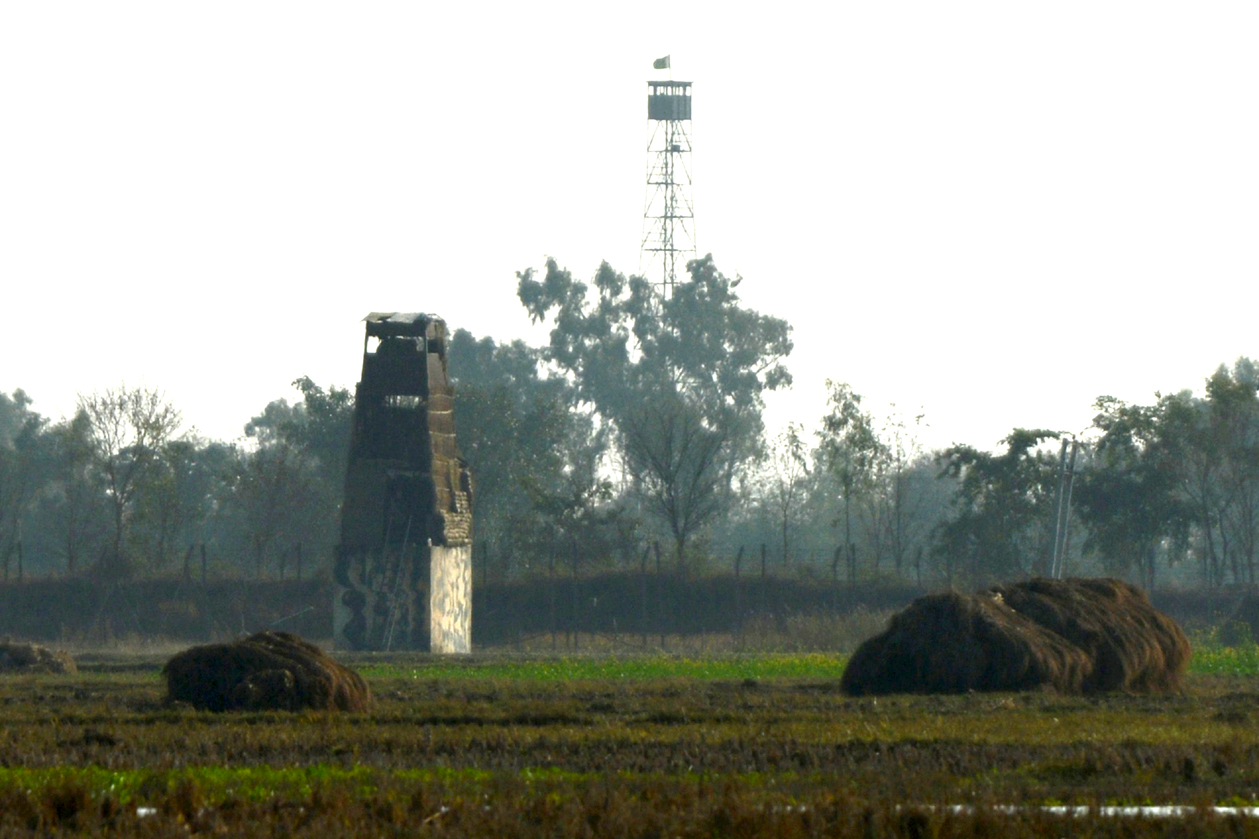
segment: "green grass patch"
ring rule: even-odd
[[[382,770],[361,766],[348,767],[317,764],[301,767],[251,766],[245,767],[197,766],[166,770],[113,770],[94,765],[80,767],[66,766],[33,768],[19,767],[0,768],[0,790],[21,790],[37,794],[68,785],[78,786],[95,796],[108,795],[123,804],[145,803],[173,793],[182,786],[192,784],[206,800],[219,801],[232,799],[259,802],[278,797],[290,800],[306,798],[317,792],[342,791],[362,797],[374,794],[382,784],[417,785],[439,783],[479,784],[490,780],[493,773],[473,768],[450,768],[440,767]],[[524,780],[547,779],[548,771],[533,769],[520,772]],[[571,780],[556,772],[551,780]]]
[[[612,680],[692,679],[701,681],[763,679],[839,679],[848,657],[836,654],[811,653],[806,654],[745,656],[720,658],[681,658],[664,656],[625,658],[580,657],[530,660],[467,661],[441,660],[416,664],[376,664],[357,668],[366,678],[471,679],[549,682]]]
[[[1217,644],[1205,643],[1194,646],[1188,669],[1189,673],[1236,676],[1252,676],[1259,675],[1259,645],[1251,643],[1233,647],[1225,647]]]

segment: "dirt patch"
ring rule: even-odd
[[[1175,621],[1154,609],[1143,591],[1122,581],[1110,579],[1035,580],[968,594],[950,592],[920,598],[892,618],[886,631],[863,644],[852,657],[842,679],[842,689],[851,694],[924,693],[958,693],[970,691],[1009,691],[1049,688],[1065,693],[1109,691],[1166,692],[1179,688],[1189,657],[1189,643]]]
[[[29,673],[76,673],[77,669],[74,661],[70,655],[64,651],[53,651],[35,644],[9,641],[2,641],[0,645],[0,673],[22,672]]]
[[[171,658],[162,670],[168,684],[167,702],[187,702],[197,708],[215,711],[272,709],[279,710],[317,709],[363,711],[369,707],[371,699],[367,685],[358,674],[334,661],[318,647],[288,633],[264,631],[230,644],[213,644],[193,647]]]

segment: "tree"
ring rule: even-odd
[[[808,455],[803,437],[803,427],[796,423],[789,423],[785,429],[772,440],[766,459],[766,469],[762,475],[760,491],[762,502],[771,512],[781,536],[782,558],[784,565],[788,564],[790,555],[790,530],[798,516],[807,490],[806,482],[809,476]]]
[[[1094,462],[1083,474],[1077,494],[1080,510],[1090,532],[1085,546],[1114,571],[1138,568],[1146,585],[1153,587],[1157,560],[1165,556],[1174,563],[1192,550],[1200,558],[1203,579],[1209,586],[1220,586],[1230,571],[1235,582],[1254,581],[1259,542],[1259,374],[1254,363],[1243,356],[1230,369],[1222,364],[1206,382],[1204,398],[1187,391],[1157,396],[1155,405],[1130,405],[1110,397],[1099,398],[1094,426],[1101,431]]]
[[[950,583],[959,575],[972,582],[1007,579],[1027,573],[1046,562],[1049,524],[1053,516],[1058,474],[1057,459],[1037,447],[1046,440],[1061,438],[1057,431],[1016,429],[1002,441],[1007,451],[998,455],[960,444],[945,450],[938,456],[943,475],[959,480],[952,516],[939,526],[935,550],[946,563]]]
[[[517,542],[508,535],[515,528],[535,529],[536,499],[560,493],[575,463],[598,459],[604,449],[603,437],[595,432],[590,415],[575,410],[573,388],[564,377],[542,378],[539,371],[539,352],[520,341],[498,344],[488,337],[479,339],[463,329],[454,331],[448,347],[448,362],[455,388],[455,418],[458,443],[472,473],[475,485],[473,516],[479,534],[506,547]]]
[[[167,568],[181,550],[197,541],[206,542],[206,526],[225,490],[234,460],[234,449],[222,443],[189,437],[169,441],[163,448],[151,476],[138,493],[131,531],[132,554],[142,559],[150,571],[160,571]]]
[[[1094,459],[1081,473],[1073,495],[1088,533],[1084,546],[1085,550],[1100,557],[1104,567],[1113,572],[1125,572],[1136,567],[1146,588],[1154,587],[1157,549],[1168,538],[1182,547],[1187,544],[1194,513],[1179,490],[1179,482],[1174,464],[1176,443],[1166,437],[1166,401],[1152,407],[1129,405],[1112,397],[1100,397],[1095,404],[1099,412],[1092,423],[1102,433],[1094,447]]]
[[[674,539],[681,562],[688,537],[727,506],[735,473],[757,454],[762,430],[762,392],[791,384],[783,361],[792,348],[788,323],[742,307],[734,290],[741,279],[730,280],[721,274],[710,256],[688,263],[689,279],[676,285],[672,295],[662,298],[643,277],[624,277],[604,262],[593,277],[593,291],[549,258],[541,281],[531,269],[518,273],[518,296],[533,321],[553,323],[544,358],[571,379],[579,402],[592,406],[601,423],[611,429],[627,468],[634,470],[631,487],[642,494]]]
[[[582,565],[596,559],[613,556],[617,551],[625,517],[624,509],[615,504],[611,481],[599,479],[593,469],[579,467],[568,472],[560,487],[548,489],[526,481],[526,489],[531,496],[537,514],[530,519],[531,527],[524,529],[524,539],[547,556],[551,569],[557,555],[566,556],[573,577],[577,576]]]
[[[349,389],[333,386],[324,388],[305,375],[291,383],[303,396],[295,405],[284,399],[273,400],[243,428],[254,446],[236,447],[232,452],[225,503],[237,535],[248,543],[247,551],[253,558],[253,574],[262,577],[279,545],[282,574],[289,545],[306,542],[330,546],[336,542],[345,481],[355,397]]]
[[[336,386],[322,387],[305,375],[291,383],[302,395],[302,400],[292,406],[283,398],[267,404],[262,414],[253,417],[244,429],[247,437],[257,439],[260,445],[282,440],[299,448],[316,460],[322,476],[335,490],[339,499],[345,478],[354,405],[354,395],[350,390]]]
[[[679,565],[685,567],[687,541],[722,511],[721,489],[726,479],[727,452],[732,436],[726,427],[708,427],[694,406],[677,396],[626,410],[621,418],[624,454],[628,468],[636,478],[648,501],[647,509],[663,521],[672,536]]]
[[[237,449],[230,487],[230,502],[242,516],[248,530],[248,537],[254,562],[254,577],[262,579],[274,547],[304,538],[329,545],[334,537],[330,530],[335,508],[328,503],[327,494],[330,489],[319,473],[319,463],[314,457],[287,439],[276,439],[252,451]]]
[[[888,461],[885,473],[885,486],[879,497],[889,509],[887,520],[889,546],[897,575],[901,574],[910,546],[921,534],[927,493],[915,491],[919,482],[915,481],[915,466],[922,463],[924,454],[916,432],[921,427],[924,415],[920,413],[913,418],[911,427],[900,413],[894,413],[886,423],[883,450]]]
[[[306,421],[297,423],[290,431],[291,439],[316,459],[325,478],[336,491],[336,498],[340,497],[345,478],[354,406],[354,393],[348,389],[335,386],[324,388],[316,384],[306,375],[291,383],[302,393],[301,411]]]
[[[23,517],[31,503],[48,479],[46,451],[48,447],[45,435],[46,420],[30,408],[32,401],[20,388],[10,396],[0,393],[0,561],[5,579],[9,578],[11,562],[21,539]]]
[[[53,426],[49,432],[54,468],[49,490],[41,497],[37,512],[48,530],[56,533],[54,550],[64,562],[67,575],[74,575],[85,557],[100,554],[99,546],[108,531],[107,502],[102,488],[100,476],[93,467],[94,457],[90,421],[85,411],[79,409],[71,419],[62,421]]]
[[[1222,364],[1206,382],[1206,400],[1213,441],[1217,442],[1222,461],[1218,473],[1220,489],[1216,517],[1225,559],[1236,582],[1256,583],[1256,554],[1259,547],[1259,373],[1254,362],[1244,357],[1237,360],[1231,370]]]
[[[852,514],[854,502],[868,495],[873,489],[877,465],[884,456],[885,448],[875,431],[873,417],[861,407],[862,398],[846,383],[840,383],[827,379],[829,413],[823,417],[821,429],[818,433],[820,456],[827,469],[837,482],[842,506],[842,521],[844,533],[844,550],[848,555],[850,578],[855,575],[855,546],[852,536]]]
[[[87,418],[89,451],[93,467],[101,477],[109,503],[113,524],[112,549],[100,570],[108,576],[116,578],[129,576],[132,570],[124,551],[126,531],[137,493],[144,482],[151,477],[163,446],[173,438],[181,422],[180,414],[158,389],[122,386],[79,396],[78,408]]]

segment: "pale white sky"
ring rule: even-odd
[[[584,277],[604,258],[626,273],[636,270],[645,190],[646,84],[654,57],[673,55],[673,77],[694,81],[695,198],[699,244],[728,274],[741,273],[744,300],[793,324],[795,391],[772,401],[772,422],[818,420],[826,377],[849,381],[872,408],[925,409],[932,446],[958,441],[989,447],[1016,425],[1083,429],[1097,394],[1147,401],[1156,389],[1197,388],[1218,363],[1258,353],[1259,206],[1259,6],[1251,2],[931,2],[761,4],[754,13],[729,3],[617,4],[238,3],[114,2],[2,3],[0,11],[0,391],[24,387],[46,415],[70,413],[76,392],[126,382],[161,386],[202,433],[228,440],[297,376],[351,386],[358,373],[362,315],[371,310],[429,310],[479,335],[540,341],[514,296],[515,272],[552,255]]]

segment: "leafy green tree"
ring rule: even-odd
[[[255,447],[235,447],[227,471],[227,489],[222,505],[231,525],[222,535],[228,542],[245,543],[244,553],[252,557],[252,575],[262,577],[278,560],[282,572],[288,553],[294,545],[332,546],[337,541],[355,399],[350,390],[335,386],[324,387],[303,376],[292,383],[303,397],[294,404],[283,398],[271,402],[245,425],[245,436],[255,442]]]
[[[190,437],[169,441],[163,448],[150,480],[145,483],[138,495],[131,530],[132,554],[142,559],[149,571],[158,572],[168,569],[176,557],[195,542],[206,542],[207,522],[215,515],[218,503],[223,498],[233,463],[233,449],[223,443]]]
[[[339,500],[345,478],[354,405],[354,394],[348,389],[335,386],[323,387],[304,375],[291,384],[302,394],[302,399],[294,405],[283,399],[270,402],[261,414],[254,417],[245,426],[245,436],[257,439],[262,446],[280,440],[298,448],[317,461],[322,478],[335,488]]]
[[[743,307],[735,291],[740,279],[730,280],[716,268],[711,255],[688,264],[690,276],[667,297],[660,296],[644,278],[622,275],[603,262],[589,285],[575,279],[553,259],[547,259],[545,275],[539,280],[531,269],[518,273],[518,296],[532,320],[552,323],[545,359],[570,378],[580,402],[592,406],[601,423],[611,431],[636,490],[673,539],[681,563],[689,537],[728,507],[734,475],[758,453],[762,431],[762,392],[791,384],[783,361],[792,348],[788,323]]]
[[[536,514],[529,517],[529,526],[520,530],[524,540],[533,546],[535,554],[545,556],[552,571],[557,556],[563,557],[574,577],[578,576],[583,566],[616,557],[624,531],[625,510],[615,503],[611,481],[599,479],[592,469],[578,468],[569,472],[558,487],[547,489],[528,482],[527,487]]]
[[[572,385],[562,377],[542,378],[539,369],[539,352],[518,341],[500,344],[487,337],[478,339],[462,328],[452,334],[448,349],[448,364],[455,387],[455,417],[458,445],[474,477],[473,518],[480,540],[497,542],[504,560],[510,560],[514,529],[536,529],[537,499],[562,494],[567,474],[574,463],[600,456],[604,443],[595,432],[590,415],[575,410]]]
[[[230,479],[229,501],[245,522],[255,578],[264,578],[269,565],[273,564],[277,550],[284,551],[293,543],[307,541],[320,545],[332,545],[336,538],[336,508],[330,498],[332,490],[321,473],[321,465],[317,458],[290,440],[281,438],[249,451],[238,448]]]
[[[78,574],[87,558],[104,556],[103,547],[109,528],[108,500],[105,494],[100,475],[94,467],[94,452],[91,424],[87,412],[80,410],[71,418],[57,423],[48,432],[53,464],[52,479],[46,491],[41,494],[36,511],[39,526],[33,529],[37,532],[51,534],[49,552],[59,557],[68,575]]]
[[[952,515],[938,528],[935,550],[945,563],[950,584],[959,578],[975,583],[1006,579],[1045,569],[1050,524],[1053,519],[1059,472],[1055,456],[1037,448],[1046,440],[1061,438],[1057,431],[1016,429],[1002,441],[1007,451],[996,454],[961,445],[950,447],[938,456],[944,475],[959,480]]]
[[[1154,405],[1131,405],[1109,397],[1099,398],[1094,426],[1101,431],[1094,461],[1083,474],[1075,497],[1090,534],[1085,546],[1111,570],[1138,569],[1146,586],[1153,586],[1159,558],[1175,562],[1192,552],[1200,559],[1202,578],[1208,586],[1221,586],[1229,572],[1237,583],[1254,580],[1259,538],[1259,379],[1254,362],[1241,357],[1231,369],[1222,365],[1207,381],[1203,398],[1186,391],[1158,396]]]
[[[1217,446],[1221,461],[1217,476],[1219,487],[1215,519],[1220,536],[1221,550],[1235,581],[1254,584],[1256,580],[1256,553],[1259,546],[1259,374],[1253,361],[1244,357],[1237,360],[1231,370],[1222,364],[1206,382],[1206,401],[1213,445]]]
[[[5,580],[9,577],[11,564],[21,538],[23,519],[37,495],[49,479],[46,430],[47,420],[31,409],[32,401],[20,388],[10,396],[0,392],[0,563]]]
[[[1095,446],[1093,459],[1081,473],[1072,495],[1088,534],[1083,548],[1098,557],[1109,572],[1122,573],[1137,569],[1147,589],[1154,586],[1159,548],[1169,541],[1185,549],[1195,512],[1180,489],[1177,461],[1180,441],[1168,438],[1167,410],[1174,403],[1162,400],[1155,406],[1133,406],[1111,397],[1100,397],[1095,404],[1099,412],[1093,424],[1102,433]]]

